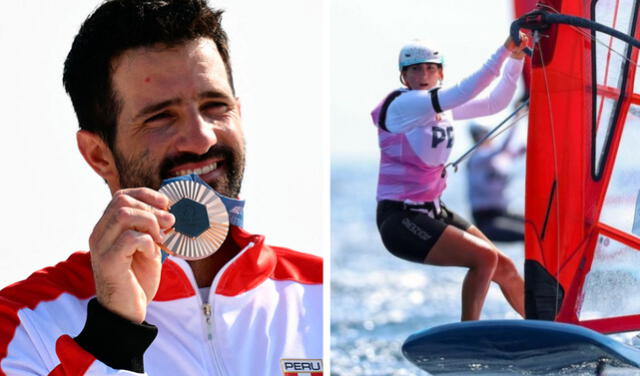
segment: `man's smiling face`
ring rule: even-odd
[[[184,174],[195,173],[220,193],[232,197],[238,197],[244,169],[245,155],[239,105],[228,80],[224,64],[214,42],[207,38],[200,38],[170,47],[162,45],[127,50],[112,62],[112,83],[119,110],[113,154],[117,171],[112,181],[107,180],[112,190],[143,186],[158,189],[163,179]]]

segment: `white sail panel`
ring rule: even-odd
[[[583,287],[583,300],[579,314],[580,320],[587,320],[640,314],[640,261],[640,252],[608,237],[600,235],[597,242],[592,266],[585,280]]]
[[[638,150],[640,146],[640,106],[632,104],[626,118],[610,181],[607,190],[599,221],[629,234],[633,233],[633,226],[636,216],[637,201],[640,190],[640,154]]]
[[[600,32],[596,32],[595,37],[600,43],[595,43],[595,66],[596,82],[598,87],[597,94],[596,130],[597,128],[594,171],[598,176],[604,157],[603,152],[607,142],[609,133],[616,120],[613,116],[621,91],[624,79],[622,74],[626,61],[625,57],[629,48],[627,43]],[[630,34],[631,30],[632,11],[634,4],[634,0],[598,0],[595,4],[594,13],[595,21],[602,24],[616,29],[626,34]],[[603,101],[601,99],[608,97]]]

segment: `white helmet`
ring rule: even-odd
[[[411,41],[403,46],[400,51],[399,58],[399,68],[401,72],[405,67],[416,64],[423,63],[431,63],[442,64],[444,63],[444,59],[438,51],[427,46],[424,41],[418,40],[417,39]]]

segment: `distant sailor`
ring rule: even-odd
[[[478,320],[491,281],[496,282],[511,305],[520,315],[524,315],[524,284],[512,261],[498,250],[478,229],[441,203],[440,197],[446,186],[446,177],[443,171],[454,141],[452,119],[460,120],[493,114],[505,108],[513,96],[523,65],[523,50],[528,38],[522,34],[522,43],[518,46],[509,38],[481,68],[454,86],[440,87],[443,76],[443,58],[439,51],[421,41],[414,41],[401,48],[399,59],[400,81],[405,87],[391,92],[372,112],[373,120],[378,129],[381,160],[377,196],[377,224],[385,247],[395,256],[414,262],[443,266],[459,266],[469,268],[462,290],[462,320]],[[487,96],[477,97],[497,77],[501,77],[494,89]],[[501,76],[500,68],[507,60]]]
[[[512,127],[507,133],[506,137],[501,143],[485,140],[469,158],[467,169],[468,185],[468,195],[475,225],[492,241],[511,242],[524,240],[524,219],[522,215],[512,213],[507,210],[508,204],[508,198],[506,192],[514,159],[523,154],[526,150],[524,146],[515,149],[510,145],[516,128]],[[477,123],[472,123],[470,127],[471,136],[476,144],[489,132],[487,128]]]

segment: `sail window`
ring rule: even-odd
[[[599,179],[608,154],[611,136],[619,114],[619,110],[624,89],[628,67],[626,60],[630,55],[630,48],[628,44],[601,32],[594,32],[594,37],[598,42],[594,41],[592,45],[594,78],[593,121],[593,141],[594,145],[592,158],[593,176]],[[635,0],[597,0],[592,3],[592,18],[597,22],[614,28],[626,34],[633,34],[633,26],[634,12],[629,12],[628,9],[635,9]]]
[[[631,315],[640,313],[640,281],[637,270],[640,263],[640,252],[601,234],[597,241],[592,267],[586,277],[583,289],[583,301],[579,314],[579,320],[586,320]]]
[[[633,234],[640,238],[638,220],[638,197],[640,193],[640,171],[638,161],[638,147],[640,143],[640,105],[631,104],[626,117],[612,172],[603,204],[599,221],[628,234]],[[634,224],[637,232],[634,234]]]

